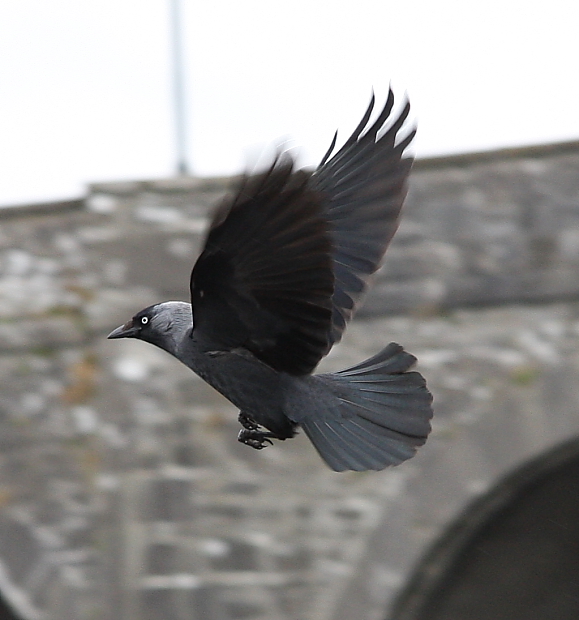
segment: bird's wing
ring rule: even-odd
[[[193,334],[215,349],[244,348],[275,369],[297,375],[310,373],[327,350],[331,327],[331,301],[334,285],[330,239],[323,213],[323,200],[308,182],[309,175],[293,171],[293,161],[287,154],[277,158],[267,172],[243,179],[236,195],[225,202],[216,212],[202,252],[191,274],[191,291],[194,320]]]
[[[371,275],[379,268],[386,249],[398,226],[401,208],[407,192],[407,181],[413,161],[411,157],[402,158],[404,151],[414,137],[415,130],[411,129],[403,139],[396,139],[409,113],[410,107],[408,102],[388,126],[394,102],[394,96],[391,89],[386,104],[374,123],[368,126],[374,105],[374,95],[362,120],[340,150],[330,157],[335,145],[336,137],[311,180],[311,186],[326,196],[324,213],[329,222],[332,236],[335,288],[332,299],[332,325],[330,345],[339,341],[346,326],[356,309],[366,289]]]

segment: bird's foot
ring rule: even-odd
[[[260,450],[264,448],[268,445],[274,445],[270,438],[277,438],[276,435],[270,432],[265,432],[256,430],[257,424],[255,429],[245,428],[239,431],[238,437],[238,441],[255,449]]]
[[[252,417],[248,414],[242,411],[239,412],[238,419],[239,423],[243,426],[243,428],[248,430],[253,431],[257,430],[259,426]]]

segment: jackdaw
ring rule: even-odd
[[[399,114],[389,121],[395,100],[391,89],[384,107],[373,123],[369,123],[374,105],[374,97],[355,131],[335,154],[336,136],[315,172],[296,170],[291,155],[278,155],[266,172],[244,176],[235,194],[217,207],[202,251],[193,268],[190,281],[191,302],[169,301],[144,308],[107,338],[137,338],[156,345],[176,357],[239,408],[239,441],[260,450],[274,439],[283,440],[294,437],[300,426],[332,470],[379,470],[409,459],[425,441],[430,430],[432,398],[420,373],[410,370],[417,359],[392,342],[370,359],[340,372],[312,375],[319,362],[340,339],[397,228],[413,159],[403,155],[416,130],[403,128],[411,107],[407,101]]]

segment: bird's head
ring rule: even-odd
[[[180,301],[170,301],[150,306],[135,314],[129,321],[115,329],[108,335],[108,339],[131,338],[137,338],[155,345],[174,355],[183,338],[187,336],[193,326],[192,310],[191,304]]]

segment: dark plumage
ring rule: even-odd
[[[409,103],[387,128],[394,100],[392,91],[376,122],[368,126],[374,103],[373,97],[360,124],[339,151],[333,155],[336,137],[316,172],[294,171],[293,159],[287,154],[277,157],[267,172],[243,178],[235,195],[217,208],[202,252],[193,268],[190,285],[192,302],[164,302],[145,309],[110,334],[108,338],[137,337],[166,350],[192,369],[240,409],[240,441],[260,450],[274,439],[292,438],[300,425],[327,464],[334,470],[378,470],[410,458],[430,432],[431,396],[420,373],[409,370],[417,360],[393,342],[368,361],[338,373],[311,375],[321,358],[339,341],[387,247],[398,225],[400,212],[406,193],[412,159],[402,155],[414,136],[414,129],[399,140],[399,133],[409,113]]]

